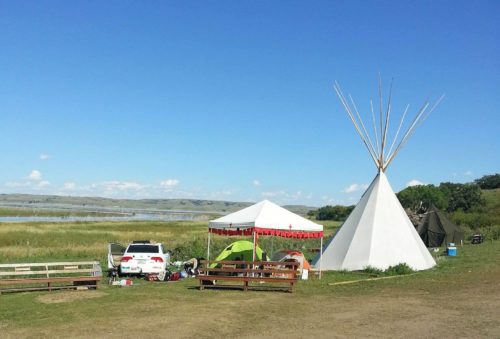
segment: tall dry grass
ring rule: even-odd
[[[126,244],[134,240],[150,240],[163,243],[167,249],[171,251],[173,260],[182,260],[194,257],[206,257],[207,231],[207,222],[180,221],[176,222],[152,221],[100,221],[98,222],[40,222],[18,223],[0,223],[0,263],[29,262],[65,260],[99,260],[104,263],[106,259],[108,242],[115,242]],[[294,249],[303,250],[307,257],[311,258],[315,255],[307,250],[320,247],[319,239],[307,240],[300,240],[266,237],[259,237],[259,244],[268,254],[283,249]],[[232,237],[212,236],[211,247],[212,258],[231,242],[241,239]],[[327,236],[332,234],[339,223],[328,223],[325,227],[325,232]]]
[[[0,262],[14,262],[68,259],[96,259],[103,260],[106,256],[108,242],[117,242],[126,244],[134,240],[151,240],[164,243],[167,248],[174,248],[180,244],[184,243],[197,236],[202,237],[206,232],[206,222],[150,222],[130,221],[128,222],[80,222],[46,223],[42,222],[30,223],[0,223]]]

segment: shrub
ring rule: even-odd
[[[170,251],[172,252],[171,257],[175,260],[186,260],[192,258],[206,258],[207,254],[207,241],[206,236],[198,236],[184,242],[178,245]],[[212,260],[234,239],[230,239],[228,243],[227,239],[213,239],[212,237],[210,248],[211,253],[210,255]]]
[[[366,266],[363,271],[363,272],[367,273],[371,275],[379,276],[381,275],[388,276],[399,275],[403,275],[407,274],[414,273],[414,270],[405,263],[400,263],[400,264],[393,266],[388,267],[386,270],[381,270],[381,269],[370,266]]]
[[[414,270],[405,263],[401,263],[399,264],[394,266],[390,266],[385,272],[386,275],[402,275],[414,273]]]
[[[460,226],[464,226],[469,228],[473,230],[476,230],[480,228],[487,228],[493,225],[494,221],[492,217],[483,213],[477,213],[479,212],[471,213],[466,213],[460,210],[453,214],[452,219],[453,222]]]
[[[378,268],[370,266],[366,266],[363,271],[364,272],[373,275],[381,275],[385,272],[384,271]]]

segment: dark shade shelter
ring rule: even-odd
[[[439,247],[444,244],[446,245],[450,243],[459,243],[463,240],[464,234],[460,228],[448,219],[444,213],[432,205],[424,215],[417,228],[419,234],[424,243],[428,247]]]

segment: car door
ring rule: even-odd
[[[115,269],[119,267],[121,259],[126,249],[126,247],[118,243],[115,243],[112,242],[108,243],[108,269]]]

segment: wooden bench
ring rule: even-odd
[[[297,281],[299,273],[298,269],[300,265],[298,262],[278,262],[258,261],[254,262],[248,261],[208,261],[204,260],[199,270],[200,274],[197,277],[200,283],[199,287],[201,291],[205,288],[242,288],[245,292],[249,289],[269,288],[269,285],[256,285],[251,283],[265,284],[270,283],[279,283],[284,286],[273,285],[273,289],[285,289],[293,293],[293,287]],[[218,281],[225,281],[235,283],[243,283],[241,284],[231,284],[221,285]],[[211,267],[214,263],[217,267]]]
[[[7,292],[28,291],[63,289],[93,289],[97,288],[97,284],[102,278],[102,271],[98,261],[88,261],[84,262],[66,262],[42,263],[0,264],[0,294]]]

